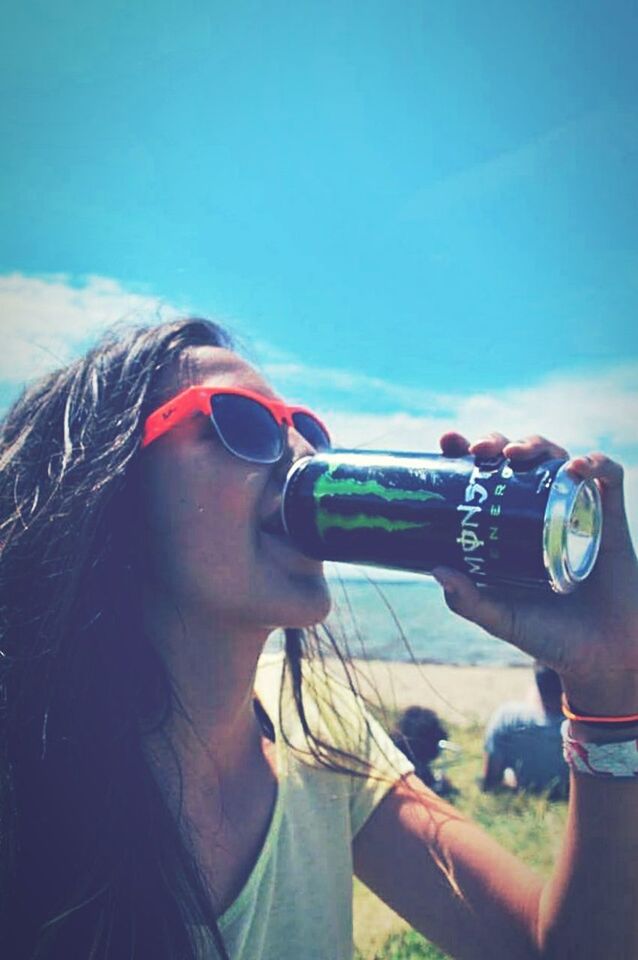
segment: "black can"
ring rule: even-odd
[[[440,564],[461,570],[481,585],[511,584],[549,588],[560,594],[570,593],[593,570],[601,537],[602,513],[599,489],[593,481],[574,479],[565,469],[566,460],[556,459],[521,467],[504,458],[483,462],[471,456],[452,458],[437,454],[399,453],[383,451],[339,450],[299,459],[289,471],[283,495],[282,518],[287,535],[297,549],[313,558],[427,573]]]

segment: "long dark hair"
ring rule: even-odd
[[[11,958],[195,957],[188,924],[201,923],[211,927],[223,955],[213,912],[198,873],[141,753],[140,721],[148,717],[166,719],[172,704],[171,681],[142,628],[130,574],[140,542],[136,539],[135,484],[129,482],[145,413],[157,399],[156,383],[184,349],[197,345],[232,346],[230,335],[212,322],[188,319],[109,335],[84,357],[37,382],[13,405],[2,425],[0,491],[0,689],[2,713],[0,731],[0,943]]]
[[[18,960],[153,958],[159,960],[196,960],[196,926],[208,927],[221,957],[227,957],[207,887],[143,755],[141,728],[151,720],[159,730],[179,704],[163,662],[144,633],[132,572],[140,555],[141,535],[137,527],[136,460],[144,417],[164,396],[176,359],[188,348],[207,345],[237,349],[232,335],[212,321],[191,318],[112,332],[85,356],[33,384],[12,406],[0,427],[0,954]],[[305,719],[301,665],[306,638],[303,630],[285,630],[286,664],[310,753],[321,763],[350,772],[347,756],[314,737]]]

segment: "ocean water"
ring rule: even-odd
[[[340,638],[346,637],[351,655],[373,659],[449,663],[453,664],[512,665],[530,665],[530,658],[505,642],[491,636],[484,630],[452,613],[445,604],[440,586],[428,576],[419,581],[389,582],[353,580],[341,583],[329,580],[334,608],[325,623]],[[273,645],[281,639],[273,639]]]

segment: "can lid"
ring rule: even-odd
[[[555,592],[563,594],[571,592],[589,575],[597,559],[602,529],[602,507],[600,493],[596,484],[589,480],[579,480],[571,476],[564,463],[559,469],[550,490],[545,512],[543,528],[543,550],[545,566],[549,574],[551,587]]]

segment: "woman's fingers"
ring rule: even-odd
[[[620,490],[622,486],[624,473],[622,465],[611,459],[603,453],[595,452],[587,455],[572,457],[568,463],[568,469],[575,474],[583,478],[595,478],[601,481],[607,488]]]
[[[467,455],[469,451],[469,441],[462,435],[454,431],[447,431],[440,439],[440,446],[444,456],[453,457],[458,457]]]
[[[431,572],[444,588],[446,602],[449,609],[551,666],[563,675],[581,680],[596,677],[609,660],[617,674],[623,669],[638,670],[638,564],[627,522],[623,497],[623,468],[601,452],[569,458],[563,448],[541,437],[532,437],[527,440],[501,446],[501,454],[513,457],[517,449],[525,464],[525,451],[532,457],[558,457],[567,461],[567,469],[575,478],[593,481],[599,489],[603,503],[603,518],[600,554],[591,575],[574,593],[563,597],[501,585],[480,588],[464,573],[448,567],[437,567]],[[480,450],[483,457],[496,456],[501,439],[495,435],[469,447]]]
[[[437,567],[432,571],[432,575],[444,589],[446,603],[450,610],[480,626],[491,634],[511,642],[515,629],[515,615],[512,605],[502,598],[498,601],[490,594],[479,589],[470,578],[456,570],[445,567]]]
[[[489,458],[501,455],[505,447],[508,443],[508,438],[498,431],[493,431],[477,440],[472,443],[469,448],[469,452],[483,458]]]
[[[455,431],[449,431],[442,436],[440,440],[441,448],[445,456],[460,456],[472,454],[485,459],[503,456],[514,461],[533,459],[544,457],[548,459],[563,458],[568,458],[568,452],[561,446],[540,435],[532,435],[516,441],[510,441],[505,435],[498,431],[493,431],[470,443],[463,435]]]
[[[564,448],[542,436],[538,435],[532,435],[520,440],[508,442],[503,450],[505,456],[512,459],[538,457],[542,455],[550,459],[568,458],[569,454]]]
[[[529,589],[510,587],[503,589],[492,587],[479,588],[469,577],[457,570],[446,567],[437,567],[431,573],[444,589],[446,604],[451,611],[481,627],[492,635],[506,641],[533,657],[541,660],[559,671],[568,660],[565,627],[557,627],[556,615],[551,612],[557,598],[549,597],[535,597]],[[564,614],[571,598],[564,597],[558,600]]]
[[[603,506],[603,525],[601,547],[601,554],[611,553],[623,558],[627,553],[634,557],[634,549],[626,515],[623,486],[624,472],[622,465],[600,452],[595,452],[590,454],[571,458],[567,465],[569,471],[577,478],[594,480],[600,489]]]

